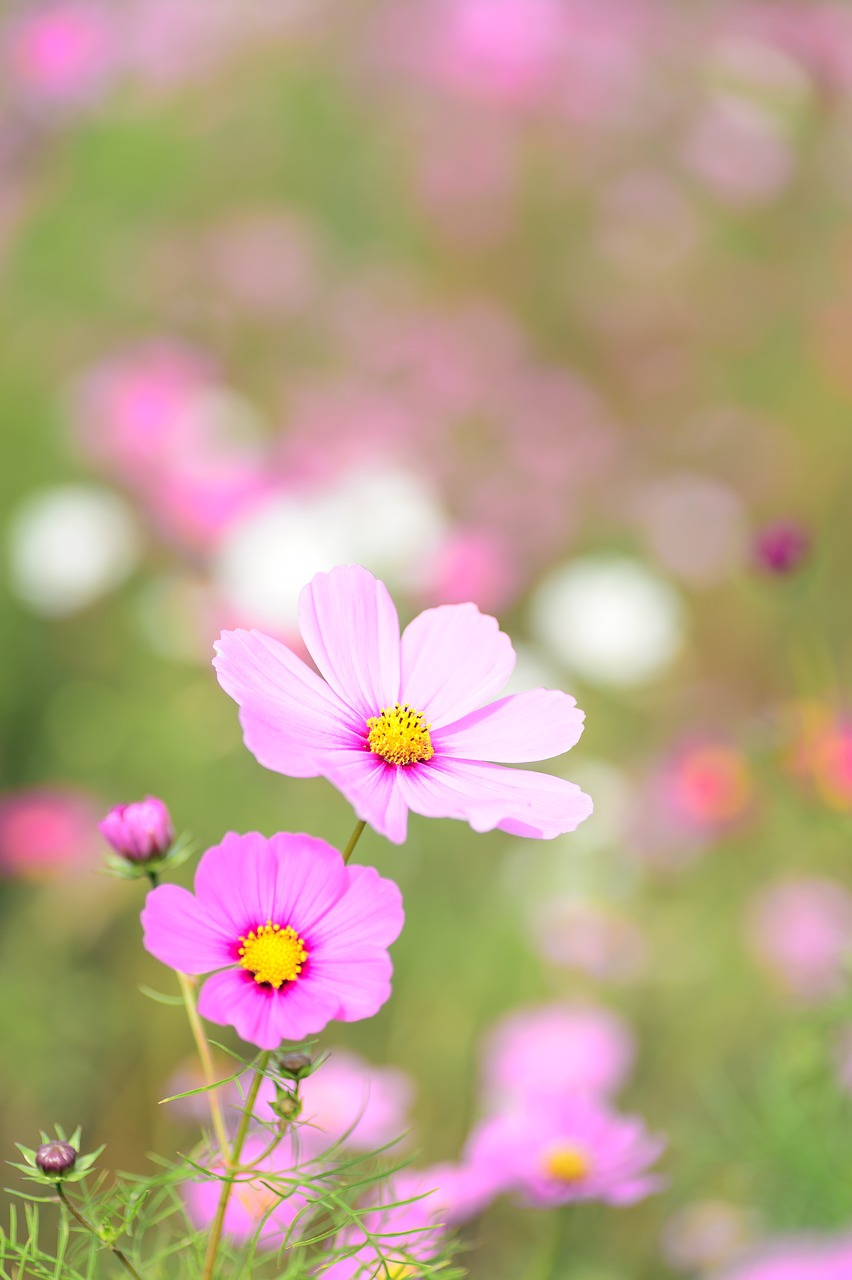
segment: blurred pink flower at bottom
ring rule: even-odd
[[[97,832],[99,809],[89,797],[68,789],[35,789],[12,792],[0,796],[0,874],[15,875],[28,879],[47,879],[63,872],[79,870],[91,865],[96,859],[100,841]]]
[[[761,1253],[745,1263],[723,1273],[717,1280],[849,1280],[852,1275],[852,1238],[845,1236],[833,1240],[816,1237],[792,1237],[769,1242]]]
[[[747,921],[748,937],[756,957],[786,992],[806,1002],[818,1002],[837,994],[844,989],[847,960],[852,949],[852,895],[839,883],[815,877],[782,879],[764,889],[753,902]]]
[[[249,1239],[258,1229],[260,1242],[268,1247],[279,1245],[300,1211],[307,1203],[306,1193],[298,1184],[299,1178],[296,1169],[298,1157],[293,1141],[286,1137],[276,1150],[264,1158],[260,1158],[270,1144],[266,1134],[246,1140],[240,1161],[245,1167],[256,1161],[257,1176],[239,1178],[234,1185],[224,1219],[224,1235],[236,1240]],[[212,1177],[204,1180],[184,1183],[182,1189],[190,1217],[199,1229],[209,1226],[215,1218],[222,1185],[220,1178]],[[280,1185],[284,1199],[263,1182],[271,1174],[291,1174],[293,1178]],[[211,1171],[221,1174],[224,1167],[212,1165]]]

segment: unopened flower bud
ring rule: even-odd
[[[144,800],[114,807],[99,824],[99,830],[116,852],[130,862],[145,863],[162,858],[174,842],[174,832],[167,808],[163,801],[148,795]]]
[[[759,568],[768,573],[781,576],[791,574],[797,571],[807,559],[811,546],[811,539],[805,528],[791,520],[780,520],[764,527],[756,536],[754,548],[755,559]]]
[[[281,1053],[276,1060],[277,1068],[283,1076],[297,1081],[310,1071],[313,1064],[310,1055],[302,1052],[294,1051]]]
[[[292,1121],[298,1117],[302,1109],[302,1101],[296,1095],[280,1088],[277,1093],[276,1100],[270,1103],[270,1110],[283,1121]]]
[[[40,1171],[49,1176],[62,1177],[73,1169],[76,1162],[78,1153],[72,1145],[66,1141],[55,1140],[41,1145],[37,1149],[35,1159],[36,1164]]]

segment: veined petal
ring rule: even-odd
[[[592,812],[592,801],[575,784],[554,776],[530,771],[505,768],[499,765],[434,757],[428,764],[398,771],[398,785],[409,808],[423,816],[465,819],[475,831],[484,832],[495,828],[530,838],[548,839],[573,830]]]
[[[350,565],[317,574],[301,593],[299,603],[299,624],[302,637],[318,668],[331,687],[347,705],[357,710],[365,720],[398,700],[400,679],[400,638],[397,612],[385,585],[361,566]]]
[[[471,713],[462,719],[432,733],[432,743],[437,753],[460,759],[506,763],[519,763],[547,759],[565,752],[575,745],[583,730],[584,713],[578,709],[572,696],[556,690],[538,689],[509,696]]]
[[[295,777],[316,776],[322,772],[315,760],[353,741],[352,712],[323,680],[285,646],[258,631],[224,631],[215,645],[217,655],[213,662],[220,685],[239,705],[246,744],[262,765]]]
[[[440,728],[455,722],[486,703],[503,689],[514,667],[515,654],[508,636],[501,632],[495,618],[481,614],[473,603],[442,606],[424,611],[406,627],[401,641],[402,663],[400,700],[423,713],[432,728]]]
[[[357,964],[353,965],[347,958],[330,959],[322,958],[316,964],[316,975],[328,988],[334,990],[339,999],[339,1007],[334,1016],[340,1021],[354,1021],[375,1015],[391,995],[392,964],[387,952],[375,950],[368,955],[359,955]]]
[[[348,883],[347,890],[311,931],[310,938],[317,948],[317,960],[347,959],[350,965],[359,952],[388,947],[399,935],[405,922],[400,890],[394,882],[379,875],[375,868],[357,865],[346,868]]]
[[[276,908],[278,921],[283,924],[292,924],[300,934],[305,934],[314,928],[326,915],[346,892],[348,883],[347,872],[340,852],[320,839],[302,834],[280,833],[269,838],[269,849],[278,859],[276,895]]]
[[[156,958],[178,971],[189,974],[207,973],[233,963],[233,937],[220,920],[212,916],[188,890],[174,885],[162,885],[149,892],[141,917],[144,933],[144,946]]]
[[[363,820],[393,843],[402,844],[406,840],[408,807],[403,799],[397,784],[397,775],[401,770],[390,765],[362,748],[358,750],[338,752],[324,771],[324,775],[338,788],[353,807],[359,819]]]
[[[256,832],[241,834],[230,832],[225,835],[219,844],[208,849],[197,866],[194,885],[197,897],[211,918],[215,918],[222,928],[230,929],[232,945],[249,930],[276,916],[277,859],[270,856],[267,839]]]

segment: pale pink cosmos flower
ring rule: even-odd
[[[399,889],[370,867],[344,865],[341,854],[323,841],[307,835],[280,833],[267,840],[258,833],[230,834],[201,857],[195,876],[195,895],[176,885],[162,885],[149,892],[142,916],[145,947],[162,962],[185,974],[211,974],[200,990],[198,1011],[212,1022],[234,1026],[243,1039],[264,1049],[276,1049],[283,1040],[300,1040],[322,1030],[330,1020],[354,1021],[374,1015],[390,995],[391,963],[386,949],[400,933],[404,919]]]
[[[302,1107],[299,1119],[299,1134],[306,1148],[326,1149],[337,1142],[352,1150],[373,1151],[399,1139],[410,1125],[408,1114],[414,1091],[410,1078],[401,1070],[390,1067],[375,1067],[353,1053],[334,1049],[327,1060],[312,1074],[301,1081],[299,1089]],[[275,1097],[274,1084],[265,1078],[258,1094],[257,1113],[263,1117],[265,1108]]]
[[[724,1273],[718,1280],[848,1280],[852,1273],[852,1237],[825,1238],[801,1236],[770,1241],[756,1257]]]
[[[567,1098],[582,1093],[595,1096],[612,1095],[624,1084],[632,1068],[635,1054],[634,1040],[626,1024],[611,1010],[589,1004],[554,1003],[513,1012],[496,1025],[485,1042],[483,1057],[483,1079],[486,1104],[490,1109],[503,1111],[525,1107],[536,1098]]]
[[[821,877],[790,877],[768,885],[752,904],[747,924],[750,943],[757,958],[785,992],[807,1003],[817,1003],[840,993],[846,985],[846,971],[852,948],[852,895],[839,883]]]
[[[516,661],[512,645],[494,618],[482,615],[473,604],[448,605],[424,611],[400,633],[396,610],[385,585],[360,566],[343,566],[315,576],[299,597],[300,634],[324,681],[282,644],[256,630],[223,632],[214,662],[221,686],[238,702],[245,743],[263,766],[296,777],[325,776],[344,793],[359,817],[396,844],[405,841],[409,809],[426,817],[466,819],[477,832],[497,828],[520,836],[551,838],[573,829],[591,813],[593,803],[576,785],[548,774],[507,769],[494,762],[519,763],[558,755],[572,747],[582,732],[583,714],[569,694],[539,689],[489,702],[505,685]]]
[[[240,1176],[234,1184],[224,1219],[224,1235],[234,1240],[247,1240],[257,1232],[259,1243],[268,1248],[279,1246],[300,1212],[308,1203],[307,1195],[299,1183],[300,1154],[291,1138],[285,1138],[276,1150],[264,1157],[270,1142],[267,1135],[249,1136],[244,1146],[241,1159],[243,1166],[253,1168],[252,1176]],[[215,1218],[222,1187],[221,1177],[212,1177],[183,1184],[182,1191],[190,1218],[199,1229],[210,1226]],[[278,1194],[271,1188],[269,1174],[293,1175],[276,1183],[282,1194]],[[220,1175],[225,1171],[221,1165],[211,1165],[211,1171]]]
[[[534,1206],[549,1207],[577,1201],[596,1200],[615,1205],[633,1204],[658,1190],[662,1184],[660,1176],[648,1173],[648,1167],[657,1160],[666,1142],[648,1133],[640,1117],[614,1115],[603,1102],[585,1095],[557,1099],[541,1099],[522,1110],[510,1111],[485,1120],[472,1132],[463,1156],[465,1163],[490,1177],[494,1191],[519,1191]]]

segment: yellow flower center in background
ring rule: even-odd
[[[291,926],[282,927],[270,920],[244,937],[240,937],[240,965],[254,974],[256,983],[270,985],[277,989],[285,982],[294,980],[301,971],[302,965],[308,956],[302,939]]]
[[[390,764],[400,766],[427,761],[434,755],[429,732],[429,725],[425,723],[423,714],[405,704],[382,709],[380,715],[367,719],[369,749]]]
[[[407,1280],[418,1275],[414,1267],[403,1263],[382,1263],[373,1276],[373,1280]]]
[[[589,1171],[590,1167],[589,1159],[582,1150],[574,1146],[567,1144],[554,1148],[545,1159],[544,1166],[547,1174],[557,1181],[568,1184],[576,1182],[583,1178]]]

